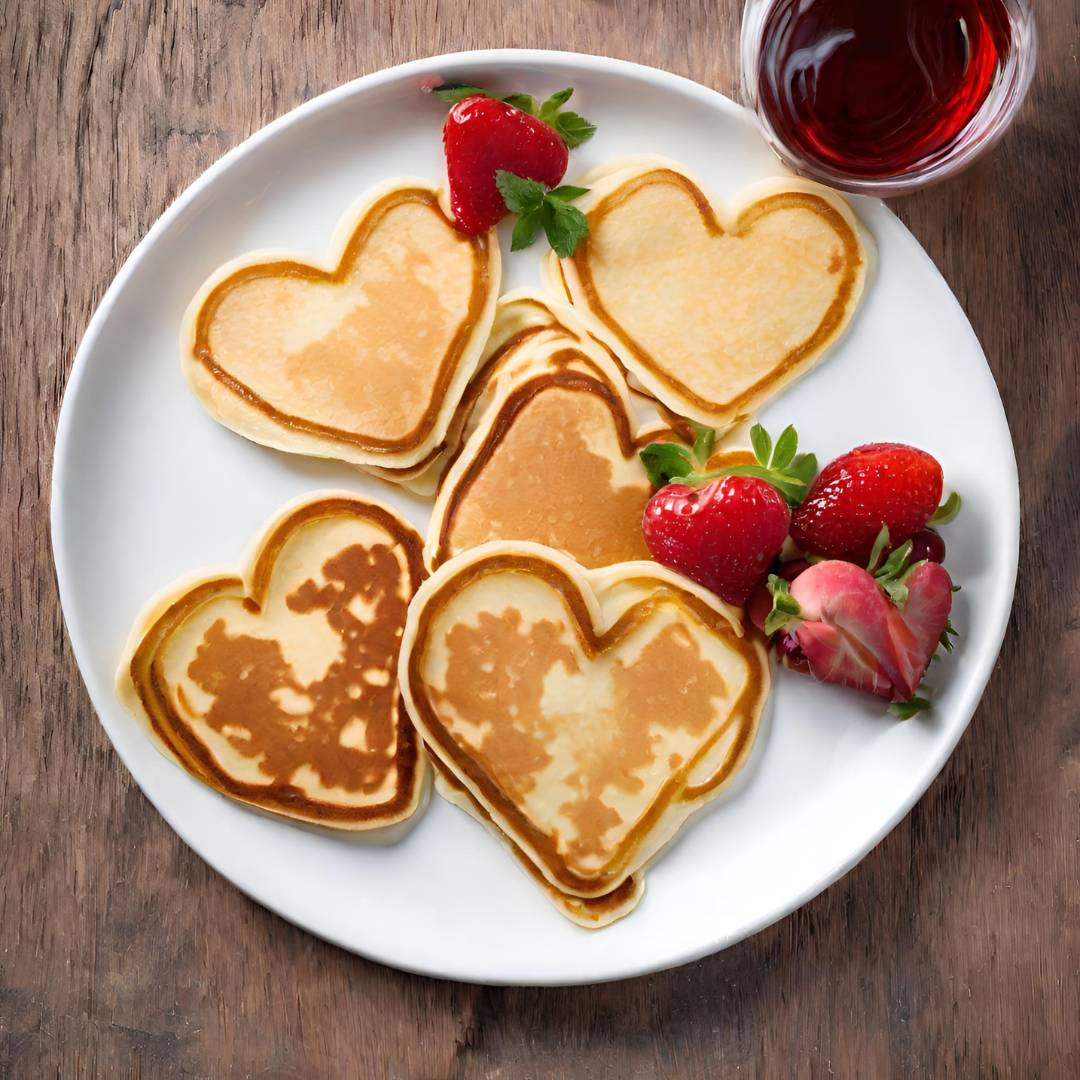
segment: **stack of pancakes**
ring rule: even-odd
[[[193,574],[156,596],[136,622],[117,677],[117,695],[163,752],[217,791],[263,810],[319,826],[392,835],[424,805],[430,756],[440,794],[484,823],[568,919],[600,927],[631,911],[644,893],[644,871],[694,811],[716,796],[748,759],[770,684],[764,643],[739,610],[649,559],[639,524],[652,488],[637,452],[652,440],[694,440],[693,424],[729,431],[785,385],[812,367],[847,328],[864,289],[870,249],[849,206],[829,189],[786,177],[721,204],[680,165],[644,158],[613,163],[585,178],[589,234],[570,259],[545,258],[546,294],[521,291],[501,297],[498,237],[458,234],[431,184],[404,178],[369,192],[342,220],[325,265],[274,252],[257,252],[224,266],[200,289],[185,317],[181,346],[186,379],[211,415],[245,437],[284,451],[340,459],[435,500],[426,543],[393,508],[346,492],[312,494],[281,510],[258,536],[242,568]],[[747,450],[719,448],[708,467],[753,460]],[[654,404],[663,420],[641,426],[634,397]]]

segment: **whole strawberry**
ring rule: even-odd
[[[441,87],[434,92],[443,100],[454,103],[442,129],[451,207],[457,229],[468,234],[483,233],[495,225],[510,211],[497,183],[497,173],[504,172],[522,180],[534,181],[547,189],[557,188],[566,173],[569,150],[592,135],[595,128],[576,114],[559,110],[573,92],[566,89],[539,105],[529,95],[514,94],[503,100],[475,87]]]
[[[697,489],[681,484],[670,484],[652,496],[646,508],[643,523],[644,538],[654,559],[682,573],[732,604],[744,605],[757,584],[767,574],[772,560],[779,554],[790,529],[790,514],[787,504],[773,484],[753,476],[728,475]]]
[[[654,442],[639,452],[652,484],[659,489],[646,506],[643,522],[644,539],[655,560],[682,573],[734,605],[744,605],[757,584],[764,579],[787,538],[791,517],[789,505],[797,505],[817,467],[814,454],[798,454],[798,437],[793,427],[786,428],[775,443],[759,424],[751,432],[755,461],[710,471],[695,471],[709,462],[716,432],[690,421],[697,438],[692,448],[673,442]]]
[[[895,443],[876,443],[859,447],[827,464],[810,488],[806,498],[793,513],[791,535],[796,544],[808,554],[866,564],[882,527],[887,527],[894,547],[902,544],[922,530],[937,513],[943,490],[942,467],[929,453],[907,445]],[[947,520],[941,515],[936,522]]]

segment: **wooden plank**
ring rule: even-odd
[[[958,179],[896,205],[956,291],[985,346],[1015,434],[1024,503],[1023,550],[1015,614],[995,677],[971,728],[939,779],[898,829],[845,879],[792,917],[721,955],[656,977],[597,987],[550,991],[477,988],[406,976],[323,945],[252,904],[184,848],[135,787],[95,721],[63,633],[49,552],[48,486],[55,419],[75,347],[100,296],[130,250],[172,199],[222,153],[277,115],[348,78],[414,57],[472,47],[539,46],[601,52],[666,68],[730,93],[736,91],[738,4],[732,0],[572,0],[550,5],[457,0],[150,3],[50,0],[5,5],[0,15],[0,698],[0,1077],[91,1076],[652,1077],[910,1076],[1071,1077],[1080,1074],[1080,563],[1076,534],[1080,513],[1080,183],[1077,0],[1041,5],[1042,62],[1020,120],[993,157]]]

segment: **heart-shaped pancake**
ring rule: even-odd
[[[531,880],[566,918],[588,929],[600,929],[625,916],[637,906],[645,892],[644,874],[640,871],[628,877],[612,891],[596,897],[583,897],[565,893],[551,884],[514,841],[495,825],[490,815],[459,781],[436,758],[433,762],[435,770],[435,787],[445,799],[462,809],[486,828],[517,862]]]
[[[464,444],[443,478],[433,511],[424,558],[433,569],[462,551],[494,539],[530,541],[554,547],[589,568],[651,558],[641,530],[642,515],[653,490],[638,452],[652,440],[676,438],[666,426],[656,424],[640,431],[624,378],[601,346],[587,334],[550,329],[511,339],[514,345],[495,353],[497,360],[474,381],[472,410],[464,425]],[[751,454],[723,451],[710,468],[754,460]],[[539,303],[535,298],[520,296],[511,307]],[[549,309],[558,315],[567,309],[549,302]],[[561,316],[573,325],[572,312]]]
[[[578,204],[589,219],[589,232],[572,257],[561,261],[562,286],[590,329],[614,350],[636,384],[678,414],[721,429],[748,415],[790,381],[809,370],[845,331],[862,296],[867,272],[869,242],[845,199],[829,189],[795,177],[778,179],[747,189],[729,204],[721,204],[679,165],[661,160],[637,160],[625,167],[608,166]]]
[[[390,507],[346,493],[328,492],[305,498],[281,511],[258,537],[241,573],[212,570],[189,576],[155,597],[137,620],[117,675],[117,697],[163,751],[199,779],[228,796],[287,817],[339,829],[364,830],[397,824],[415,813],[425,787],[426,757],[399,697],[397,663],[408,604],[424,576],[419,535]]]
[[[443,474],[459,453],[462,443],[472,432],[498,390],[519,373],[525,349],[557,338],[575,344],[587,342],[599,347],[569,306],[527,289],[518,289],[499,298],[492,328],[479,365],[456,410],[443,440],[417,465],[402,469],[369,468],[373,474],[400,484],[422,495],[434,495]]]
[[[401,653],[399,678],[407,706],[433,755],[555,889],[570,896],[597,897],[611,893],[659,852],[693,811],[714,797],[746,763],[770,684],[764,641],[739,612],[665,567],[639,562],[589,571],[551,549],[534,544],[498,542],[473,549],[446,564],[422,586],[411,605]]]
[[[184,375],[206,408],[220,422],[252,440],[289,452],[334,458],[362,466],[409,467],[423,460],[445,435],[456,406],[480,358],[493,319],[500,278],[499,245],[493,233],[476,237],[460,234],[442,211],[436,189],[420,180],[401,179],[370,191],[339,223],[328,265],[315,265],[287,254],[260,252],[229,262],[209,279],[189,306],[180,340]]]

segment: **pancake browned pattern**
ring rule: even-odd
[[[753,412],[789,382],[808,371],[845,332],[863,294],[872,244],[846,201],[833,190],[792,176],[749,187],[728,204],[720,202],[681,166],[663,159],[640,158],[614,163],[583,179],[592,190],[577,203],[589,218],[589,234],[571,258],[547,266],[548,279],[564,290],[591,331],[612,348],[635,384],[678,414],[721,430]]]
[[[400,660],[400,681],[407,706],[438,764],[452,777],[449,793],[464,791],[482,812],[478,816],[559,895],[588,899],[608,897],[621,888],[640,897],[639,875],[694,811],[715,797],[743,766],[752,747],[770,682],[763,640],[737,610],[668,569],[640,561],[589,571],[553,550],[536,544],[496,542],[472,550],[448,562],[421,587],[410,609]],[[632,907],[629,896],[617,902],[613,919]]]
[[[394,511],[380,502],[328,491],[283,508],[256,539],[242,572],[206,571],[186,578],[158,595],[137,619],[117,675],[117,696],[162,751],[199,779],[228,796],[289,818],[347,830],[373,830],[411,817],[420,804],[427,767],[422,745],[401,703],[396,668],[408,604],[424,577],[420,536]]]
[[[314,265],[286,254],[258,252],[226,264],[206,282],[188,308],[180,341],[184,375],[212,417],[246,437],[281,450],[338,459],[362,466],[409,467],[423,461],[444,437],[457,404],[478,363],[491,327],[500,280],[500,250],[494,233],[469,237],[457,231],[440,207],[435,188],[421,180],[401,179],[379,186],[363,198],[339,223],[328,265]]]
[[[569,306],[527,289],[519,289],[499,298],[491,331],[478,368],[461,399],[442,441],[418,465],[401,469],[370,468],[372,473],[400,484],[422,495],[434,495],[442,476],[458,455],[462,443],[474,429],[501,387],[516,376],[523,362],[528,363],[528,348],[557,339],[572,343],[591,342],[594,347],[599,347]]]
[[[559,549],[589,568],[651,558],[641,530],[642,515],[653,490],[637,452],[651,441],[677,437],[665,424],[640,430],[624,378],[603,347],[580,328],[575,315],[564,306],[523,293],[501,301],[496,325],[524,324],[541,304],[562,322],[555,325],[538,321],[506,340],[471,386],[470,412],[463,425],[463,445],[443,478],[432,515],[425,555],[429,568],[437,567],[460,552],[494,539],[532,541]],[[744,452],[723,452],[711,467],[754,460]]]

